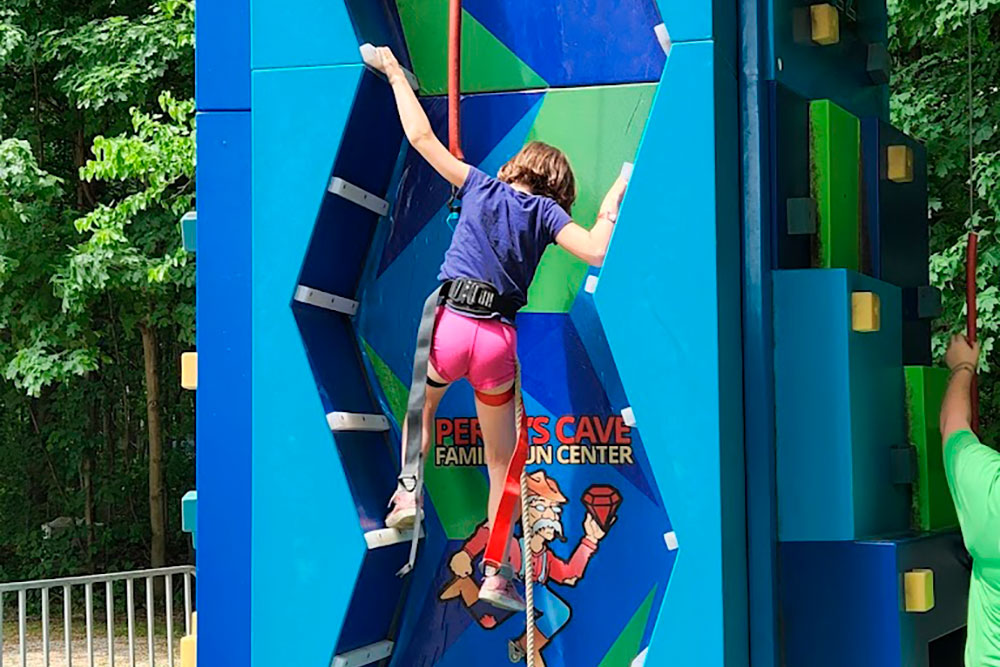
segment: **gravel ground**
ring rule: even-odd
[[[27,663],[21,663],[17,622],[5,621],[3,629],[2,667],[69,667],[66,661],[62,622],[57,623],[53,620],[50,631],[50,661],[46,663],[44,657],[42,629],[40,623],[36,621],[27,625]],[[73,622],[72,655],[72,665],[83,667],[111,667],[105,623],[94,618],[94,662],[89,664],[85,630],[85,622],[81,619]],[[159,619],[154,636],[154,649],[153,662],[149,662],[146,626],[137,624],[135,630],[135,667],[151,667],[155,665],[169,666],[165,620]],[[129,663],[127,624],[118,624],[115,629],[114,664],[120,667],[127,667]],[[180,638],[183,634],[183,621],[179,619],[174,624],[173,658],[175,667],[180,665]]]

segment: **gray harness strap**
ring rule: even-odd
[[[407,439],[404,444],[402,467],[398,480],[400,488],[416,494],[416,514],[408,562],[396,574],[401,577],[406,575],[414,569],[421,531],[423,499],[423,473],[422,436],[427,374],[437,308],[440,298],[441,286],[428,297],[424,305],[418,330],[417,341],[414,357],[413,374],[410,388],[406,418]]]

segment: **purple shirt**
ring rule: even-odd
[[[521,192],[471,166],[469,174],[458,194],[462,201],[461,213],[439,274],[439,280],[467,278],[489,282],[504,296],[515,301],[519,308],[526,304],[528,289],[544,250],[572,218],[551,198]]]

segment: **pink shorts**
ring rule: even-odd
[[[443,379],[449,383],[465,377],[476,391],[488,391],[511,381],[515,376],[515,365],[517,336],[515,327],[495,319],[479,319],[463,316],[445,307],[438,307],[430,358],[431,365]]]

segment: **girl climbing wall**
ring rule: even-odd
[[[488,516],[491,533],[484,559],[485,577],[479,598],[503,609],[524,610],[525,602],[514,586],[507,553],[517,504],[517,486],[525,460],[526,438],[519,443],[515,407],[517,368],[515,314],[527,301],[528,290],[545,247],[554,242],[584,261],[598,267],[603,261],[627,182],[620,176],[607,193],[594,226],[589,231],[574,223],[567,212],[576,198],[575,176],[561,151],[540,142],[529,142],[494,178],[458,159],[437,139],[424,112],[391,50],[382,46],[377,52],[376,65],[390,80],[407,140],[457,191],[463,208],[439,274],[442,285],[429,299],[418,339],[410,413],[421,415],[420,419],[407,418],[403,430],[403,468],[385,525],[397,529],[418,528],[421,516],[421,472],[431,439],[435,410],[451,383],[465,377],[474,388],[476,408],[483,435],[490,485]]]

